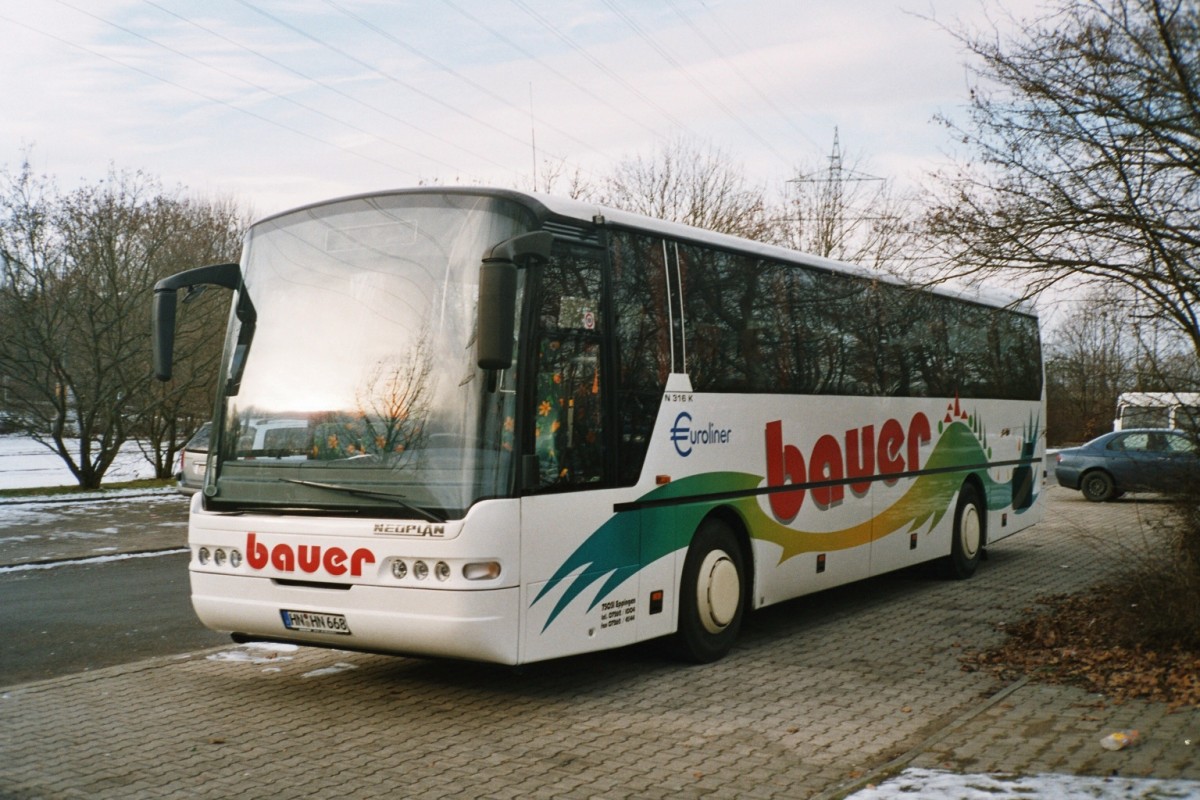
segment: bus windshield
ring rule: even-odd
[[[273,507],[342,513],[355,508],[374,514],[432,520],[461,515],[476,499],[510,493],[515,377],[509,369],[492,388],[476,366],[474,336],[480,257],[495,244],[530,229],[529,212],[503,199],[464,195],[399,194],[348,200],[306,209],[264,221],[251,230],[242,261],[245,286],[257,315],[252,328],[232,314],[226,347],[217,468],[205,491],[214,508]]]

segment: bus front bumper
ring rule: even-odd
[[[239,640],[291,641],[296,644],[407,655],[463,659],[517,665],[519,657],[519,588],[461,591],[353,585],[346,589],[285,585],[268,578],[191,571],[192,606],[202,623],[213,630],[232,632]],[[348,633],[331,631],[323,633],[288,629],[284,619],[294,622],[304,615],[319,617],[318,621],[342,616]]]

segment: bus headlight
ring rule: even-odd
[[[235,569],[241,566],[242,560],[242,556],[239,550],[235,549],[230,551],[229,560],[230,566]]]
[[[209,549],[206,547],[201,547],[197,552],[197,559],[200,565],[207,565],[211,556]]]
[[[463,565],[463,576],[468,580],[486,580],[498,578],[501,573],[501,566],[499,562],[493,561],[487,562],[474,562]]]
[[[434,571],[436,576],[439,581],[444,581],[450,578],[451,572],[449,565],[445,561],[440,561],[436,563]]]
[[[219,548],[214,551],[213,562],[215,566],[220,567],[224,566],[226,559],[226,554],[225,550]]]
[[[413,576],[419,580],[423,580],[429,576],[429,566],[423,561],[416,561],[413,567]]]
[[[397,559],[391,562],[391,572],[394,578],[399,579],[404,579],[408,573],[408,568],[405,562]]]

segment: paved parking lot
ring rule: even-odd
[[[1075,689],[995,682],[990,676],[960,669],[959,654],[1000,641],[996,623],[1017,618],[1040,595],[1073,591],[1096,581],[1122,560],[1116,543],[1142,541],[1145,523],[1163,510],[1156,502],[1085,503],[1078,494],[1050,487],[1046,522],[996,545],[973,580],[949,583],[919,571],[880,578],[752,614],[735,652],[712,666],[681,666],[646,646],[534,665],[520,669],[305,649],[230,646],[0,690],[0,798],[262,797],[663,798],[667,797],[832,798],[887,769],[911,764],[973,772],[1001,770],[1200,779],[1200,732],[1200,712],[1144,703],[1113,706]],[[1144,741],[1135,749],[1113,753],[1098,746],[1104,733],[1123,727],[1140,728]]]

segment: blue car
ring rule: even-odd
[[[1175,429],[1134,429],[1108,433],[1078,447],[1058,451],[1055,475],[1058,483],[1067,488],[1081,491],[1087,500],[1098,502],[1114,499],[1129,491],[1172,492],[1193,490],[1200,475],[1200,468],[1195,435]]]

